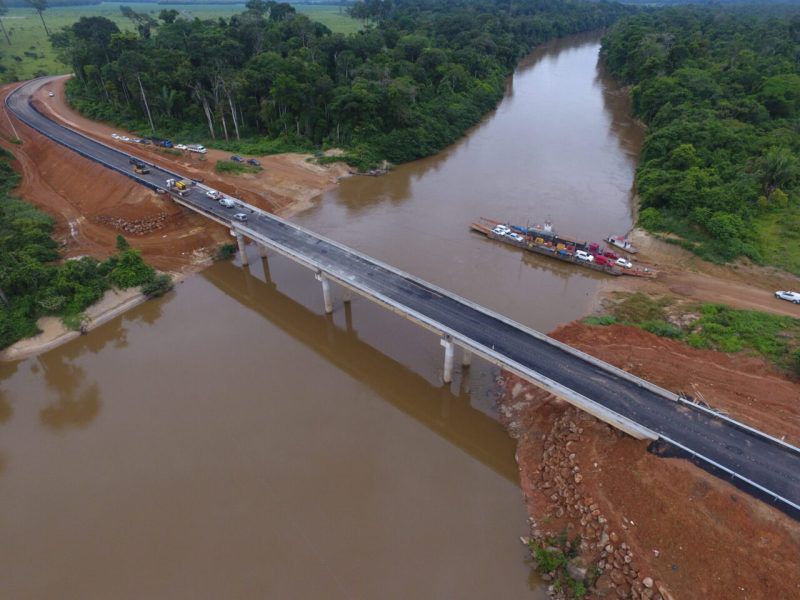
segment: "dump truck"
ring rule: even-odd
[[[193,182],[185,179],[178,180],[172,179],[167,179],[166,182],[167,189],[172,192],[182,196],[186,195],[189,191],[191,186],[193,185]]]
[[[149,167],[143,162],[132,157],[129,162],[132,166],[134,172],[140,174],[146,174],[150,173]]]

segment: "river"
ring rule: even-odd
[[[441,350],[434,336],[358,297],[347,311],[339,300],[332,316],[324,316],[319,286],[309,272],[274,255],[265,265],[253,253],[249,272],[234,263],[220,263],[179,285],[175,294],[143,305],[85,336],[39,357],[0,366],[0,524],[4,596],[40,598],[308,598],[542,598],[544,589],[531,573],[518,537],[526,533],[525,513],[518,484],[513,442],[493,417],[495,370],[477,361],[450,386],[441,386]],[[561,40],[536,51],[520,65],[499,108],[458,143],[434,157],[402,166],[383,178],[350,178],[295,219],[302,224],[544,331],[586,313],[600,277],[510,249],[468,232],[469,221],[480,215],[524,223],[551,219],[561,231],[591,239],[627,230],[632,220],[630,188],[642,133],[630,119],[626,97],[597,67],[598,35]]]

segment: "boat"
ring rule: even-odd
[[[631,254],[635,254],[638,253],[638,249],[626,238],[623,236],[610,236],[603,240],[622,250]]]
[[[655,273],[647,268],[630,266],[623,268],[616,263],[618,255],[597,243],[589,243],[573,239],[556,233],[550,223],[523,227],[482,217],[478,221],[471,224],[471,229],[482,234],[491,239],[534,253],[542,255],[614,276],[622,275],[644,277],[654,277]]]

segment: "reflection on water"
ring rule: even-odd
[[[526,531],[512,442],[494,418],[494,368],[477,360],[448,386],[441,385],[442,351],[434,335],[359,297],[344,306],[337,289],[334,315],[324,315],[319,285],[308,271],[276,256],[262,263],[252,255],[250,270],[224,262],[179,285],[175,294],[149,303],[39,358],[0,366],[0,501],[2,505],[0,560],[4,566],[4,594],[9,597],[108,598],[192,597],[457,598],[544,598],[517,538]],[[628,117],[627,100],[597,66],[598,36],[583,36],[553,43],[532,54],[515,73],[504,102],[465,138],[437,156],[399,167],[386,177],[349,178],[298,222],[544,331],[585,313],[601,275],[491,242],[467,230],[478,215],[526,222],[551,217],[564,232],[590,239],[625,230],[632,222],[630,190],[641,131]]]

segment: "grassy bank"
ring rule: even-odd
[[[589,317],[583,321],[592,325],[605,326],[615,324],[629,325],[639,327],[659,336],[681,340],[693,347],[729,352],[743,352],[762,357],[780,368],[800,375],[800,319],[754,311],[734,309],[724,305],[705,303],[679,303],[668,297],[651,297],[641,293],[618,294],[605,315]]]

